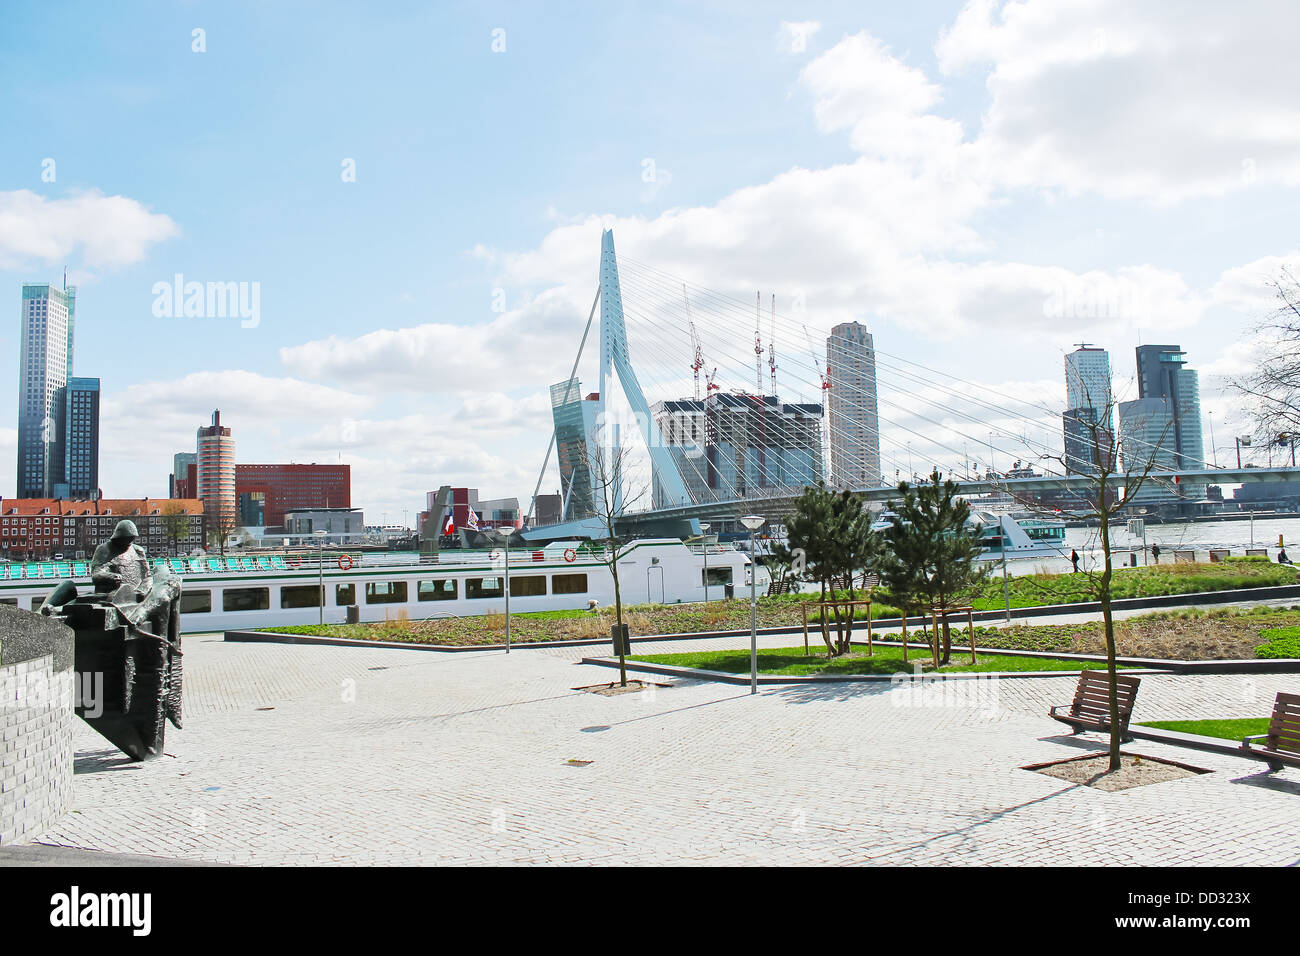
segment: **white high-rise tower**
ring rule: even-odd
[[[875,353],[871,334],[858,321],[835,325],[827,341],[827,375],[830,387],[826,389],[828,413],[831,483],[840,488],[876,487],[881,483],[880,448]]]

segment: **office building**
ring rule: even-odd
[[[707,420],[705,401],[695,399],[662,400],[649,407],[662,440],[668,451],[671,462],[681,476],[691,501],[702,502],[718,498],[710,490],[707,476],[708,470],[705,452]],[[669,506],[671,498],[656,472],[652,482],[652,506],[656,508]]]
[[[826,393],[828,436],[832,484],[842,488],[877,487],[881,481],[879,423],[875,353],[871,334],[857,321],[834,326],[826,344],[826,372],[829,383]]]
[[[56,497],[79,499],[91,499],[99,496],[99,478],[98,469],[99,445],[100,382],[98,378],[72,377],[67,385],[64,418],[64,428],[62,481],[56,484]]]
[[[169,478],[169,497],[175,498],[194,497],[193,483],[187,488],[188,494],[183,494],[183,482],[190,478],[189,468],[197,466],[197,455],[193,453],[177,453],[174,457],[173,470]]]
[[[1205,468],[1197,371],[1185,367],[1185,354],[1177,345],[1144,345],[1136,348],[1139,400],[1121,405],[1121,432],[1126,471],[1141,470],[1149,460],[1154,471],[1189,470]],[[1182,483],[1156,478],[1139,496],[1138,501],[1160,504],[1187,503],[1205,498],[1205,483]],[[1127,422],[1131,431],[1124,431]]]
[[[723,499],[768,491],[775,493],[793,492],[804,486],[815,483],[823,477],[822,438],[821,426],[824,410],[821,404],[782,403],[777,396],[713,392],[705,400],[705,473],[707,486],[714,495]]]
[[[240,526],[249,527],[282,527],[289,511],[350,509],[350,465],[288,464],[241,464],[235,464],[235,487]]]
[[[72,371],[75,312],[75,287],[60,288],[47,284],[23,284],[22,289],[19,352],[19,403],[16,494],[21,498],[53,497],[56,484],[62,484],[65,459],[66,390]]]
[[[1096,474],[1098,463],[1113,467],[1111,459],[1114,431],[1112,381],[1109,354],[1103,349],[1082,345],[1075,351],[1065,356],[1065,376],[1067,388],[1067,408],[1063,415],[1064,458],[1067,472],[1073,474]]]
[[[596,392],[582,398],[580,381],[574,378],[551,386],[550,391],[555,436],[557,460],[561,477],[562,510],[563,520],[589,517],[594,513],[595,487],[588,436],[596,436],[600,396]]]
[[[237,526],[235,475],[235,445],[230,428],[221,425],[219,409],[212,413],[211,425],[198,428],[196,439],[196,497],[203,501],[208,520],[209,528],[227,533]]]

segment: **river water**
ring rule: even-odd
[[[1160,563],[1173,562],[1175,550],[1195,550],[1197,561],[1207,561],[1209,549],[1228,548],[1235,555],[1242,555],[1248,547],[1267,548],[1270,557],[1276,561],[1280,535],[1285,546],[1295,545],[1295,553],[1287,552],[1292,559],[1300,561],[1300,516],[1281,518],[1261,518],[1253,521],[1244,520],[1150,524],[1146,525],[1147,563],[1152,561],[1149,551],[1152,544],[1160,546]],[[1008,572],[1014,574],[1034,573],[1039,570],[1059,572],[1072,570],[1068,557],[1071,549],[1079,551],[1082,569],[1097,568],[1102,560],[1098,527],[1068,528],[1064,553],[1060,558],[1049,557],[1008,559]],[[1111,526],[1111,550],[1117,564],[1128,564],[1135,553],[1139,565],[1143,564],[1142,537],[1128,535],[1125,522],[1121,521]]]

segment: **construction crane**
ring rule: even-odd
[[[829,374],[829,366],[823,374],[821,365],[806,326],[804,326],[804,331],[817,373],[821,383],[821,388],[824,393],[831,388],[831,382]]]
[[[757,291],[756,296],[756,326],[754,352],[756,356],[756,396],[762,396],[762,356],[764,351],[761,341],[760,325],[761,321],[761,291]]]
[[[776,379],[777,363],[775,341],[776,328],[775,319],[775,294],[773,293],[771,297],[771,336],[768,350],[771,387],[772,393],[775,397],[777,393]]]
[[[693,348],[693,361],[691,366],[694,377],[694,397],[696,401],[700,401],[700,372],[704,365],[702,353],[702,343],[692,319],[689,308],[686,283],[683,283],[683,294],[689,331]]]
[[[715,366],[712,371],[706,376],[706,394],[711,391],[720,390],[721,386],[715,383],[717,369]]]

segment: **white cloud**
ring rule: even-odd
[[[1273,283],[1283,279],[1285,272],[1300,280],[1300,251],[1293,251],[1282,255],[1266,256],[1245,265],[1225,271],[1211,293],[1215,303],[1263,319],[1280,305]]]
[[[1218,196],[1258,184],[1300,184],[1300,109],[1293,95],[1295,79],[1292,39],[1300,28],[1300,6],[1260,2],[1137,4],[1121,0],[1094,0],[1070,4],[1047,0],[1000,3],[972,0],[935,45],[941,68],[949,75],[986,66],[989,101],[977,143],[981,166],[1010,186],[1096,192],[1106,197],[1171,202],[1198,196]]]
[[[113,267],[133,264],[144,259],[151,245],[179,236],[179,228],[167,215],[151,212],[138,201],[121,196],[105,196],[95,190],[60,199],[49,199],[28,190],[0,192],[0,268],[19,269],[31,263],[65,263],[79,250],[85,266],[93,267]]]
[[[931,113],[942,97],[941,88],[929,80],[921,70],[908,66],[890,54],[889,49],[864,31],[844,39],[807,66],[799,79],[815,95],[814,109],[819,128],[826,132],[849,129],[852,148],[865,154],[926,159],[930,163],[943,163],[962,140],[961,124]]]
[[[778,33],[778,43],[781,50],[795,54],[806,53],[808,42],[822,27],[819,21],[781,21]]]

